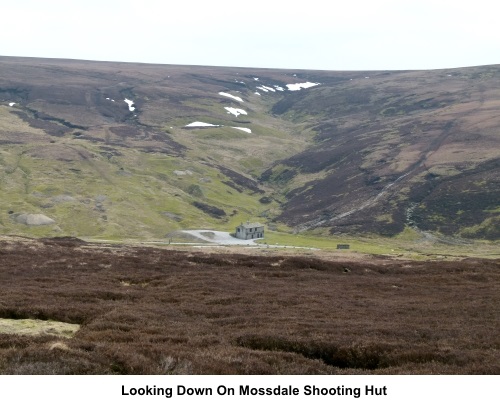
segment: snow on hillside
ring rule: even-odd
[[[247,113],[245,110],[231,107],[224,107],[228,112],[229,113],[235,115],[236,117],[241,114],[243,115],[247,115]]]
[[[126,98],[125,98],[124,102],[128,104],[129,111],[135,111],[135,107],[133,107],[134,103],[134,101],[130,100]]]
[[[321,83],[304,82],[306,83],[302,83],[288,84],[286,85],[289,91],[297,91],[319,85]]]
[[[240,97],[232,95],[228,93],[223,92],[219,92],[218,94],[223,96],[228,97],[240,102],[243,102],[243,99]]]
[[[270,92],[268,91],[275,92],[277,91],[274,88],[267,86],[261,85],[263,86],[260,86],[256,87],[256,88],[265,92]]]
[[[193,122],[189,124],[184,127],[220,127],[220,125],[218,125],[202,122]]]
[[[248,133],[252,133],[251,129],[243,127],[230,127],[232,128],[240,130]]]

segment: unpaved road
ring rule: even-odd
[[[216,231],[210,230],[183,230],[183,232],[196,237],[204,241],[217,244],[224,245],[248,245],[257,246],[254,240],[244,240],[236,238],[231,236],[229,232]]]

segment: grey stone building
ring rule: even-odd
[[[235,234],[236,238],[248,240],[246,239],[256,239],[264,237],[264,225],[257,223],[251,223],[247,221],[246,223],[243,223],[236,228],[236,232]]]

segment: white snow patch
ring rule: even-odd
[[[197,122],[193,122],[189,124],[184,127],[220,127],[220,125],[210,124],[211,123]]]
[[[258,92],[253,93],[260,96],[261,94]]]
[[[302,83],[288,84],[286,85],[289,91],[297,91],[299,90],[308,88],[319,85],[321,83],[304,82],[306,83]]]
[[[259,78],[254,78],[255,81],[259,81]]]
[[[239,109],[231,107],[224,107],[228,112],[229,113],[235,115],[236,117],[241,114],[243,115],[247,115],[247,113],[245,110],[241,109]]]
[[[130,100],[126,98],[125,100],[124,98],[124,102],[128,104],[129,108],[129,111],[135,111],[135,107],[133,107],[134,101]]]
[[[7,104],[11,107],[12,107],[17,104],[15,102],[11,102]]]
[[[240,102],[243,102],[242,98],[237,96],[232,95],[228,93],[223,92],[219,92],[218,94],[223,96],[231,98]]]
[[[261,85],[263,86],[260,86],[256,87],[256,88],[265,92],[270,92],[268,91],[275,92],[277,91],[272,87]]]
[[[182,232],[189,234],[203,240],[203,241],[210,242],[215,244],[224,245],[257,245],[252,239],[248,240],[244,240],[236,238],[231,236],[229,232],[216,231],[210,230],[183,230]]]
[[[252,133],[251,129],[242,127],[230,127],[232,128],[240,130],[248,133]]]
[[[283,87],[276,85],[274,85],[275,89],[279,91],[284,91],[285,89]]]

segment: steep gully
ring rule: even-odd
[[[412,173],[418,169],[428,170],[425,163],[428,158],[441,147],[447,138],[455,127],[455,123],[451,121],[446,124],[442,133],[436,140],[429,145],[429,147],[420,154],[419,159],[410,166],[408,171],[399,176],[396,180],[386,185],[379,193],[349,210],[328,219],[321,218],[317,218],[313,220],[296,227],[294,231],[296,233],[305,231],[319,227],[326,224],[329,225],[334,222],[352,215],[374,205],[382,199],[387,196],[390,190],[400,183]],[[425,232],[421,231],[413,221],[411,227],[427,238],[428,236]],[[407,211],[407,222],[409,222],[411,217],[411,207],[416,207],[413,203]]]

